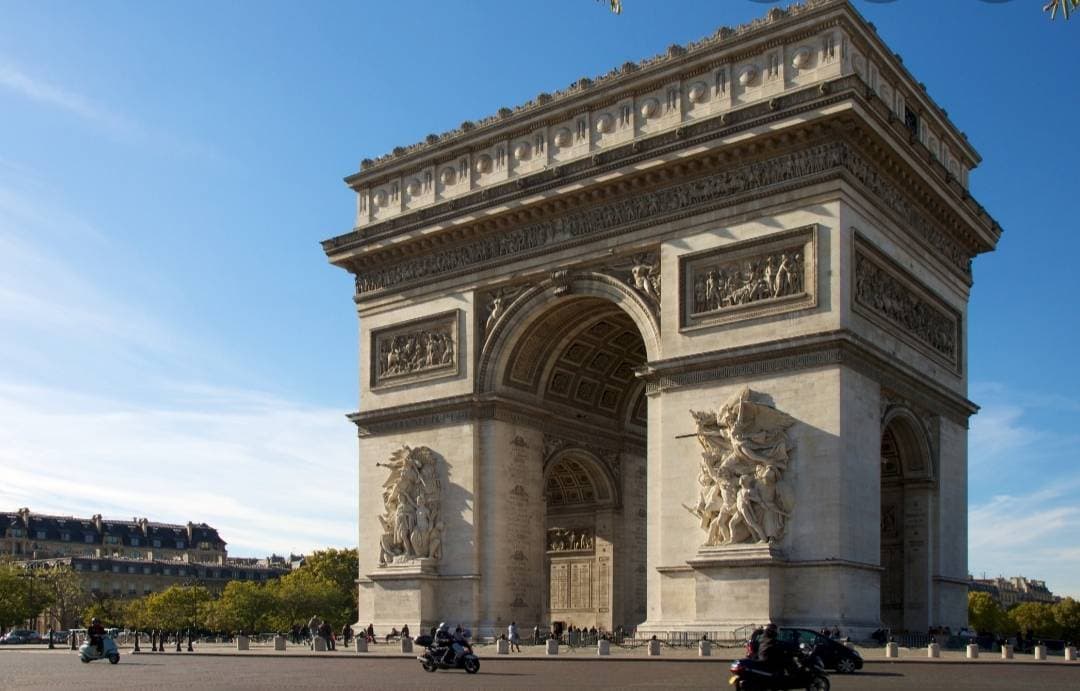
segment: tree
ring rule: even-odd
[[[250,633],[265,630],[268,622],[274,615],[278,603],[270,586],[250,581],[230,581],[225,587],[220,597],[213,603],[208,612],[208,622],[212,628],[235,632],[240,630]]]
[[[58,565],[49,570],[43,585],[49,594],[51,602],[47,609],[48,615],[63,629],[76,627],[81,618],[82,611],[91,603],[91,598],[84,588],[82,580],[79,576],[70,566]]]
[[[117,598],[113,598],[103,593],[93,593],[91,597],[91,602],[82,612],[82,619],[84,626],[89,626],[93,618],[98,618],[104,626],[114,626],[119,627],[124,624],[125,607],[123,602]]]
[[[1026,602],[1015,606],[1009,610],[1008,615],[1019,631],[1025,632],[1030,631],[1037,636],[1049,638],[1057,638],[1060,633],[1060,627],[1055,619],[1053,607],[1045,603]]]
[[[1043,8],[1043,12],[1049,12],[1051,20],[1055,19],[1059,8],[1065,21],[1069,19],[1071,11],[1080,8],[1080,0],[1049,0]]]
[[[212,597],[207,588],[199,586],[182,586],[174,585],[161,592],[151,594],[145,598],[145,611],[141,613],[144,617],[144,628],[159,628],[167,630],[198,629],[202,627],[208,607]]]
[[[275,597],[274,613],[267,622],[274,630],[285,631],[295,623],[306,623],[312,615],[328,620],[334,626],[347,622],[353,623],[347,619],[354,606],[354,596],[351,590],[344,594],[335,583],[305,567],[302,567],[267,585]]]
[[[968,592],[968,621],[970,626],[980,633],[1001,633],[1008,627],[1008,621],[1002,609],[989,593],[983,592]]]
[[[35,617],[52,605],[52,598],[47,583],[48,576],[35,569],[27,569],[11,564],[0,564],[0,628],[24,625],[29,620]]]
[[[1056,622],[1060,628],[1060,635],[1070,641],[1077,642],[1080,638],[1080,602],[1070,597],[1066,597],[1053,606],[1053,615]]]
[[[355,622],[358,616],[357,611],[356,582],[359,576],[358,550],[354,548],[340,550],[331,548],[325,550],[317,551],[305,559],[304,565],[300,568],[309,570],[316,576],[333,583],[336,587],[350,603],[349,612],[345,617],[349,623]]]

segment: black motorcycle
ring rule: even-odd
[[[787,673],[772,673],[763,662],[748,658],[741,659],[733,662],[730,668],[732,675],[729,679],[729,684],[739,691],[784,691],[796,689],[806,689],[806,691],[829,691],[830,685],[822,661],[805,646],[801,646],[800,651],[794,659],[793,668]]]
[[[436,646],[434,638],[428,635],[421,635],[414,640],[414,644],[425,647],[424,653],[416,657],[426,672],[435,672],[440,669],[448,670],[453,669],[464,669],[466,673],[473,674],[478,673],[480,666],[480,660],[474,653],[470,642],[466,641],[462,643],[465,652],[457,659],[451,648],[447,647]]]

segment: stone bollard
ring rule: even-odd
[[[648,656],[660,656],[660,641],[654,637],[648,642],[648,650],[647,652]]]
[[[559,643],[557,639],[551,638],[547,640],[546,647],[546,655],[558,655],[559,651]]]
[[[1034,646],[1034,659],[1039,661],[1046,660],[1046,646],[1041,644]]]
[[[927,658],[940,658],[940,645],[936,643],[930,643],[927,647]]]
[[[605,639],[600,639],[597,643],[597,656],[610,656],[610,641]]]
[[[403,653],[413,653],[413,642],[411,638],[407,637],[402,637],[400,640],[400,651]]]
[[[239,651],[249,651],[249,638],[245,635],[238,635],[236,638],[236,649]]]
[[[313,639],[313,648],[312,648],[314,652],[326,652],[327,648],[326,644],[326,640],[321,636],[315,636]]]
[[[365,636],[362,635],[355,638],[355,649],[357,653],[364,653],[368,652],[368,644],[367,640]]]
[[[1077,651],[1076,647],[1071,646],[1067,646],[1064,651],[1064,659],[1067,661],[1077,661]]]
[[[1014,659],[1014,651],[1013,646],[1004,643],[1001,647],[1001,659]]]
[[[885,647],[885,654],[886,658],[899,658],[899,646],[894,642],[888,642]]]
[[[711,643],[708,639],[703,639],[699,641],[698,649],[698,653],[699,657],[711,657]]]
[[[966,645],[966,659],[977,659],[979,656],[979,649],[977,644],[971,644]]]
[[[279,634],[274,637],[274,651],[286,651],[286,636]]]
[[[496,651],[498,655],[508,655],[510,651],[509,640],[504,638],[500,638],[496,641],[497,645],[497,651]]]

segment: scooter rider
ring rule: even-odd
[[[795,655],[795,650],[792,645],[779,639],[776,623],[769,623],[765,628],[759,639],[757,654],[759,660],[763,662],[766,669],[775,676],[787,675],[791,670],[791,662]]]
[[[106,632],[98,617],[93,617],[87,632],[91,644],[97,648],[99,657],[104,654],[104,645],[103,638]]]

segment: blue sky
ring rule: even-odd
[[[595,74],[764,14],[770,4],[743,0],[626,1],[621,17],[588,0],[536,2],[94,3],[0,2],[0,507],[177,521],[205,520],[219,527],[235,554],[260,554],[355,542],[355,431],[341,415],[357,408],[357,342],[349,276],[327,265],[317,241],[349,230],[355,203],[340,178],[358,169],[358,162]],[[1073,70],[1080,20],[1049,22],[1040,10],[1043,1],[902,0],[856,4],[985,157],[972,179],[972,191],[1006,229],[997,252],[977,259],[969,322],[971,398],[984,407],[972,423],[970,465],[971,571],[1045,578],[1054,591],[1080,595],[1080,477],[1077,472],[1080,408],[1075,350],[1078,333],[1071,262],[1080,248],[1073,189],[1080,146],[1073,125],[1080,101]]]

